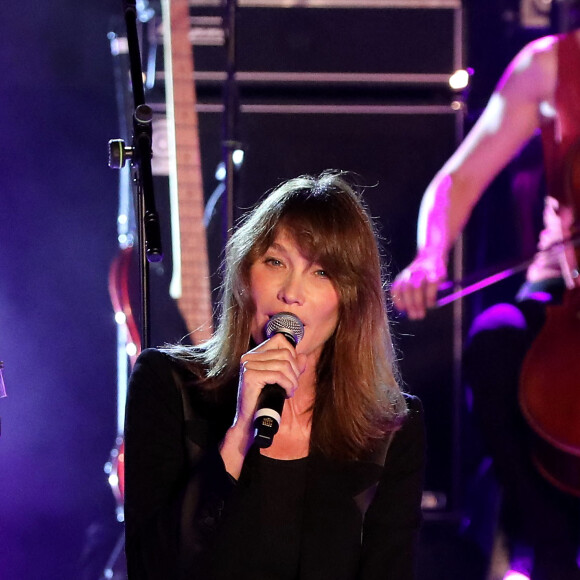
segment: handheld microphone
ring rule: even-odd
[[[255,431],[254,443],[260,448],[266,448],[270,446],[279,427],[286,394],[285,390],[277,384],[269,384],[264,386],[259,396],[253,424]],[[266,324],[265,331],[267,339],[279,333],[284,335],[287,340],[295,347],[304,336],[304,326],[298,317],[290,313],[282,312],[274,315]]]

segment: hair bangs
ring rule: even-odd
[[[365,277],[365,273],[369,266],[369,258],[373,267],[375,262],[369,254],[368,247],[373,247],[374,239],[369,240],[369,234],[373,229],[367,218],[353,202],[352,196],[342,195],[340,191],[317,188],[297,191],[287,199],[272,235],[272,240],[281,229],[290,235],[306,258],[322,266],[336,282],[347,286],[358,285]]]

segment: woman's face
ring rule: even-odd
[[[338,321],[339,297],[332,281],[320,265],[312,262],[304,256],[292,238],[282,229],[264,255],[257,259],[250,269],[250,291],[256,307],[256,311],[251,324],[251,334],[257,345],[265,339],[264,328],[270,317],[280,312],[289,312],[297,316],[304,324],[304,337],[297,347],[297,352],[318,358],[325,343],[335,330]]]

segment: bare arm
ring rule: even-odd
[[[463,229],[475,205],[491,182],[531,137],[540,124],[540,109],[552,103],[556,76],[555,43],[551,36],[528,45],[519,53],[506,70],[480,118],[460,146],[427,187],[421,205],[418,223],[418,249],[416,259],[396,277],[392,290],[394,303],[399,310],[407,312],[410,318],[423,318],[427,308],[434,305],[438,285],[446,277],[448,253]]]

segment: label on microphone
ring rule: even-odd
[[[262,424],[264,424],[266,418],[268,418],[272,421],[276,421],[279,425],[281,421],[281,415],[274,410],[268,408],[260,409],[256,410],[254,417],[254,422],[262,417],[265,417],[262,420]],[[266,425],[265,426],[271,427],[274,425]]]

